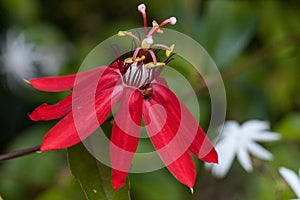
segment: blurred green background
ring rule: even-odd
[[[236,199],[286,199],[295,197],[295,195],[280,177],[277,170],[282,165],[297,171],[300,166],[299,152],[300,142],[300,1],[293,0],[279,1],[255,1],[197,0],[131,1],[61,0],[0,0],[0,26],[1,46],[5,44],[7,33],[10,29],[18,30],[24,34],[27,42],[50,47],[66,47],[63,55],[67,58],[54,75],[75,73],[88,52],[102,41],[119,31],[142,26],[142,19],[137,9],[138,4],[143,3],[147,5],[148,21],[155,19],[159,22],[170,16],[176,16],[178,23],[174,26],[168,27],[189,35],[203,45],[214,60],[223,74],[227,95],[227,119],[233,119],[241,122],[251,119],[269,120],[273,130],[282,134],[282,140],[266,146],[274,155],[274,161],[263,163],[254,159],[255,167],[254,173],[248,174],[235,163],[227,177],[221,180],[213,178],[204,168],[201,161],[195,159],[198,169],[198,174],[193,196],[188,188],[179,183],[164,169],[150,173],[130,175],[131,195],[133,200],[174,200],[197,199],[231,200]],[[0,163],[0,195],[6,200],[30,200],[34,199],[41,200],[82,200],[84,196],[77,182],[70,174],[64,150],[42,153]],[[56,122],[31,122],[26,114],[43,102],[54,103],[66,94],[52,94],[35,91],[20,81],[8,81],[10,74],[2,73],[0,77],[0,152],[3,153],[32,146],[39,145],[45,133]],[[208,93],[204,90],[198,93],[201,109],[201,123],[205,129],[208,124],[210,103]],[[191,71],[187,71],[180,61],[175,60],[170,64],[187,76],[196,89],[202,87]],[[2,62],[0,68],[6,68]]]

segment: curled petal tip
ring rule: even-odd
[[[116,186],[113,186],[113,187],[114,190],[118,190],[120,188]]]
[[[27,114],[30,119],[30,120],[35,121],[39,121],[39,119],[34,110],[32,113],[27,113]]]
[[[170,20],[170,24],[174,25],[175,23],[176,25],[177,19],[175,17],[171,17]]]
[[[145,12],[146,8],[145,4],[140,4],[138,7],[138,11],[142,12],[141,13]]]
[[[212,149],[209,153],[204,156],[199,156],[199,158],[205,162],[210,163],[218,164],[219,161],[217,151],[216,153],[215,149]]]
[[[27,114],[29,118],[33,121],[39,121],[37,120],[36,119],[32,114],[33,113],[29,113]]]
[[[194,191],[192,187],[190,188],[191,194],[194,194]]]
[[[219,164],[219,161],[217,156],[216,158],[212,160],[212,163],[217,164]]]
[[[113,188],[115,191],[122,187],[123,185],[124,184],[116,183],[112,183],[113,187]]]
[[[218,156],[213,156],[215,157],[208,158],[208,160],[204,162],[208,162],[212,163],[217,164],[219,163]]]
[[[31,85],[30,81],[26,79],[23,79],[24,82]]]

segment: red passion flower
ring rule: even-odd
[[[187,108],[168,87],[166,81],[159,76],[163,68],[171,59],[174,44],[170,46],[154,43],[152,36],[156,33],[163,33],[160,29],[167,24],[176,24],[176,18],[172,17],[159,24],[153,20],[151,31],[147,30],[146,8],[143,3],[137,7],[142,14],[144,22],[144,30],[146,37],[142,39],[127,31],[119,31],[118,36],[131,36],[138,45],[125,59],[119,58],[109,66],[102,66],[86,71],[70,75],[30,79],[29,83],[38,90],[50,92],[58,92],[68,90],[73,91],[66,98],[53,105],[43,104],[38,107],[29,115],[30,119],[36,121],[62,118],[57,124],[48,131],[44,138],[40,149],[42,152],[70,147],[80,142],[92,134],[108,117],[115,105],[119,105],[114,119],[114,123],[110,140],[110,155],[112,170],[112,184],[115,190],[120,188],[124,183],[139,142],[140,128],[143,120],[150,139],[158,154],[168,169],[177,180],[191,188],[194,186],[196,175],[195,167],[190,152],[203,161],[217,163],[218,159],[216,151],[197,121]],[[158,62],[157,57],[158,52],[156,48],[164,49],[167,57],[164,62]],[[97,124],[93,119],[92,109],[97,119]],[[97,80],[95,84],[91,84],[91,80]]]

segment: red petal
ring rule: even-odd
[[[194,154],[200,159],[206,162],[210,162],[217,163],[218,161],[218,156],[213,145],[192,114],[184,104],[178,100],[176,96],[166,87],[163,85],[154,84],[153,92],[156,86],[157,87],[156,92],[158,89],[158,94],[161,94],[161,97],[157,98],[159,99],[163,98],[163,95],[168,95],[170,98],[175,99],[180,103],[180,109],[178,110],[174,109],[173,111],[177,113],[178,118],[175,118],[176,123],[181,124],[180,128],[177,132],[182,134],[183,138],[188,146],[190,151]],[[173,108],[178,107],[174,103]],[[172,114],[170,115],[176,116],[176,114]]]
[[[181,182],[189,187],[193,187],[195,180],[196,173],[194,164],[188,152],[189,143],[188,145],[184,138],[184,126],[182,125],[181,114],[180,104],[177,98],[169,89],[164,86],[156,84],[152,84],[153,89],[153,93],[150,99],[145,101],[143,114],[147,130],[151,140],[158,153],[172,174]]]
[[[68,115],[61,120],[53,127],[49,130],[43,139],[40,151],[44,152],[44,151],[60,149],[69,147],[70,146],[74,145],[80,142],[81,140],[76,130],[72,113],[69,113]]]
[[[130,88],[125,88],[125,89],[121,97],[120,105],[116,116],[114,121],[114,125],[112,131],[110,151],[111,155],[112,171],[112,184],[115,190],[119,188],[124,185],[135,152],[138,145],[140,130],[142,116],[142,112],[143,96],[141,92],[137,90]]]
[[[71,90],[74,86],[75,80],[79,78],[81,81],[88,80],[92,78],[96,78],[97,77],[99,73],[103,72],[107,67],[103,66],[104,67],[99,67],[86,71],[75,74],[68,75],[62,76],[55,76],[51,77],[37,78],[29,80],[30,84],[36,89],[43,91],[52,92],[58,92],[67,90]],[[79,83],[78,81],[77,84]]]
[[[72,94],[71,94],[64,99],[53,105],[43,104],[38,107],[30,114],[29,115],[30,119],[34,121],[44,120],[48,120],[57,119],[62,117],[66,115],[71,111],[72,107]]]
[[[89,81],[82,81],[87,77],[79,75],[78,76],[76,81],[81,82],[75,88],[75,96],[71,94],[66,98],[54,105],[43,104],[34,110],[29,116],[32,120],[36,121],[41,120],[50,120],[60,118],[68,114],[72,109],[72,102],[75,107],[78,103],[86,101],[89,98],[94,98],[90,95],[94,95],[96,91],[96,95],[105,89],[115,86],[120,79],[120,75],[113,70],[111,70],[108,68],[103,72],[95,74],[99,77],[90,77]],[[96,87],[97,82],[97,78],[101,79]]]
[[[41,78],[37,78],[29,80],[30,84],[36,89],[43,91],[53,92],[57,92],[67,90],[71,90],[73,87],[76,75],[77,74],[73,74],[71,75],[61,76],[57,76]]]
[[[60,121],[47,133],[42,142],[41,151],[45,151],[59,149],[68,147],[76,144],[83,140],[95,131],[103,122],[106,118],[114,105],[118,100],[121,89],[113,88],[113,87],[102,91],[96,98],[96,101],[91,98],[85,98],[85,102],[78,102],[72,113],[70,113]]]
[[[218,155],[214,147],[209,139],[204,132],[200,126],[199,126],[198,130],[193,142],[189,148],[190,151],[196,156],[200,159],[206,162],[218,163]],[[191,113],[190,112],[191,116],[189,119],[193,119],[192,121],[194,120]],[[193,123],[195,123],[194,122],[190,122]]]
[[[190,188],[193,188],[195,182],[196,176],[196,172],[194,164],[192,159],[188,152],[185,152],[183,155],[174,162],[168,166],[167,166],[169,171],[173,174],[174,177],[182,183],[186,185]]]
[[[189,144],[189,150],[197,157],[202,160],[206,162],[209,162],[218,163],[218,157],[217,152],[216,152],[214,147],[211,142],[194,117],[187,107],[181,102],[180,103],[182,115],[182,122],[181,120],[182,125],[182,129],[184,136],[185,141]]]

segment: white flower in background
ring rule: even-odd
[[[221,134],[220,138],[215,147],[219,157],[219,164],[205,163],[206,168],[211,170],[213,175],[219,178],[224,177],[228,172],[236,155],[238,160],[241,165],[247,172],[251,172],[253,168],[251,162],[250,153],[254,156],[263,160],[272,160],[272,154],[257,143],[258,142],[264,142],[275,141],[280,139],[280,134],[268,131],[270,127],[269,123],[265,121],[254,120],[250,120],[241,125],[240,125],[235,121],[229,121],[225,123],[223,130]]]
[[[279,171],[281,175],[292,189],[295,193],[297,197],[297,200],[300,200],[300,169],[299,170],[299,175],[298,175],[293,171],[284,167],[281,167],[279,170]]]
[[[36,73],[36,69],[34,69],[34,63],[36,62],[37,54],[34,50],[34,44],[25,42],[25,35],[23,34],[16,35],[13,31],[8,31],[7,34],[6,40],[1,46],[1,54],[2,52],[1,59],[2,63],[1,64],[1,71],[2,73],[17,79],[21,79],[32,77]]]
[[[67,49],[71,46],[66,46],[66,44],[61,44],[60,46],[50,47],[45,46],[41,46],[41,45],[36,47],[37,56],[36,61],[37,59],[37,65],[43,76],[44,75],[57,75],[59,71],[63,66],[69,58],[70,56],[67,52],[71,53],[70,52],[71,48]]]
[[[43,75],[44,76],[57,74],[60,69],[65,63],[69,57],[65,48],[62,44],[61,47],[51,47],[39,44],[39,45],[27,41],[24,33],[17,34],[15,30],[9,30],[6,36],[6,40],[2,41],[0,50],[1,54],[1,59],[0,72],[5,75],[10,85],[20,81],[23,82],[23,79],[27,79]]]

